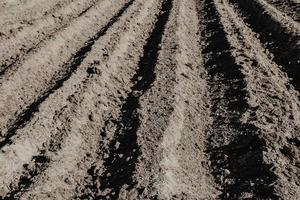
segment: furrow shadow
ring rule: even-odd
[[[292,0],[267,0],[267,2],[273,5],[280,10],[289,16],[294,20],[298,22],[300,22],[300,4],[295,2]]]
[[[208,84],[211,102],[211,116],[213,120],[211,126],[207,131],[207,138],[206,151],[211,162],[212,172],[216,182],[221,186],[221,190],[220,199],[239,199],[247,197],[257,199],[278,199],[272,184],[276,181],[276,177],[271,170],[271,166],[265,163],[263,156],[266,146],[266,141],[261,137],[260,130],[253,125],[241,122],[241,117],[250,107],[247,101],[248,91],[247,93],[245,78],[242,72],[242,66],[237,64],[232,54],[232,48],[226,37],[225,31],[220,19],[220,14],[218,13],[213,1],[209,0],[205,0],[202,2],[198,1],[198,9],[199,17],[203,22],[200,21],[200,26],[203,25],[201,32],[202,37],[206,45],[203,47],[204,65],[209,75]]]
[[[11,138],[16,134],[18,129],[23,128],[32,118],[36,112],[38,112],[40,104],[44,102],[50,95],[63,86],[64,82],[67,81],[78,68],[91,50],[94,44],[101,36],[105,35],[108,30],[123,14],[133,3],[136,0],[131,0],[125,4],[111,20],[98,32],[91,38],[86,42],[84,46],[80,48],[66,66],[66,70],[62,73],[55,76],[52,80],[49,88],[45,90],[42,94],[21,113],[17,116],[13,123],[9,128],[5,137],[5,138],[0,141],[0,149],[9,144],[11,144]]]
[[[48,33],[46,37],[42,39],[34,45],[26,50],[25,53],[18,54],[16,57],[17,58],[12,59],[9,64],[4,64],[0,66],[0,77],[8,73],[9,72],[23,61],[25,56],[26,55],[36,51],[41,44],[45,41],[53,36],[53,35],[61,30],[62,30],[70,23],[66,23],[68,24],[63,25],[57,29],[49,33]],[[88,7],[81,12],[76,16],[72,18],[71,18],[69,22],[80,17],[93,7],[95,6],[95,3],[94,3]]]
[[[49,164],[50,160],[44,153],[39,154],[41,155],[35,156],[33,157],[30,163],[31,164],[26,164],[23,166],[25,170],[23,174],[20,177],[15,189],[11,191],[3,197],[0,197],[1,200],[10,200],[19,199],[20,197],[29,187],[31,185],[34,183],[34,178],[45,170],[46,170]]]
[[[293,33],[288,30],[280,24],[280,22],[275,19],[265,11],[265,8],[256,0],[246,0],[240,1],[234,0],[230,0],[231,4],[236,5],[237,10],[241,12],[244,18],[245,22],[249,24],[250,28],[255,32],[261,36],[259,38],[264,45],[274,56],[273,60],[279,65],[281,65],[284,72],[292,79],[291,82],[296,90],[300,91],[300,37],[299,33]]]
[[[93,199],[118,199],[122,187],[128,187],[125,189],[132,189],[136,184],[135,180],[133,179],[134,173],[140,152],[137,140],[137,132],[140,125],[138,110],[140,106],[139,99],[148,89],[150,89],[155,79],[155,68],[158,58],[163,35],[169,18],[170,12],[173,6],[173,0],[165,0],[162,5],[162,8],[156,22],[153,30],[144,48],[144,52],[139,62],[139,66],[131,81],[136,84],[133,87],[121,109],[122,114],[119,119],[113,122],[117,127],[114,137],[109,146],[109,154],[108,158],[104,160],[104,171],[101,176],[98,176],[93,165],[88,174],[92,177],[93,182],[85,187],[91,192],[83,195],[79,199],[85,199],[93,197]],[[100,187],[97,186],[97,182],[100,182]],[[90,193],[97,194],[99,195],[93,195]],[[105,135],[104,131],[101,135]]]

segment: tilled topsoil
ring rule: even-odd
[[[133,200],[156,199],[161,200],[240,199],[277,199],[300,200],[300,2],[296,0],[99,0],[2,0],[0,4],[0,200],[24,199],[74,199]]]

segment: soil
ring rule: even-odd
[[[2,0],[0,7],[0,200],[21,199],[94,199],[129,200],[156,199],[161,200],[240,199],[300,199],[300,5],[298,0],[123,0],[116,1],[105,0]]]

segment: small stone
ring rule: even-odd
[[[117,150],[120,146],[120,142],[116,142],[115,147]]]
[[[137,90],[136,90],[132,92],[133,96],[136,97],[140,97],[142,94],[142,92]]]
[[[224,170],[224,171],[226,175],[229,175],[230,173],[231,172],[227,169]]]

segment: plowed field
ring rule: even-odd
[[[0,199],[45,200],[75,199],[136,200],[156,199],[161,200],[240,199],[277,199],[300,200],[300,0],[46,0],[1,0],[0,5]]]

